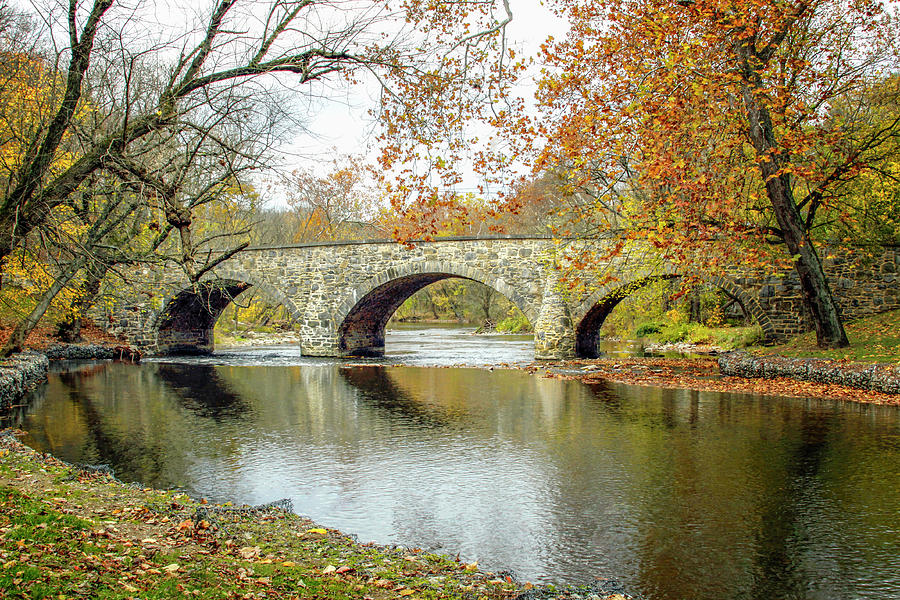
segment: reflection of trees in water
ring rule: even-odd
[[[53,374],[47,400],[55,406],[49,411],[34,412],[34,417],[52,421],[39,428],[42,433],[39,444],[55,454],[74,462],[111,464],[119,478],[162,487],[186,485],[185,472],[188,455],[227,455],[235,450],[227,440],[216,439],[215,443],[202,439],[202,430],[216,427],[249,410],[241,398],[231,392],[211,367],[179,365],[131,365],[96,363]],[[203,421],[211,422],[204,428]]]
[[[158,365],[157,373],[161,380],[170,388],[181,405],[199,417],[212,419],[218,422],[233,419],[251,411],[250,406],[241,396],[233,392],[228,384],[219,375],[219,367],[208,365],[181,365],[164,363]]]
[[[418,427],[430,429],[436,429],[449,426],[454,419],[439,407],[433,404],[426,404],[397,385],[386,367],[377,366],[354,366],[341,368],[339,371],[344,381],[361,393],[360,399],[368,406],[380,411],[388,413],[391,417],[400,417]]]
[[[72,377],[61,377],[60,381],[68,390],[68,394],[72,404],[80,413],[86,432],[79,462],[97,462],[114,465],[114,471],[119,478],[125,480],[139,481],[148,485],[158,485],[159,476],[163,471],[168,459],[166,450],[156,445],[147,445],[142,437],[134,435],[127,430],[123,431],[111,426],[106,421],[116,415],[105,415],[95,405],[90,394],[84,392],[83,380],[88,374],[81,372]]]
[[[799,415],[797,426],[792,428],[790,441],[785,445],[779,471],[759,501],[760,527],[755,538],[756,552],[754,559],[756,575],[752,581],[752,598],[806,598],[811,582],[803,567],[807,552],[818,553],[815,545],[823,543],[821,538],[811,546],[806,522],[811,505],[822,505],[821,499],[816,498],[822,491],[817,481],[830,446],[829,439],[835,424],[834,415],[821,411],[804,410]],[[852,589],[835,590],[839,597],[852,597]],[[814,562],[827,560],[824,555],[813,558]]]

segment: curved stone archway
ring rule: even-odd
[[[273,303],[284,306],[293,320],[299,321],[299,312],[291,300],[269,283],[257,277],[231,269],[222,269],[215,276],[204,280],[195,288],[183,289],[163,303],[163,308],[147,325],[155,340],[156,354],[208,354],[214,351],[213,330],[216,322],[226,307],[241,294],[252,287],[256,288]]]
[[[575,355],[582,358],[596,358],[598,354],[598,343],[599,331],[605,320],[615,307],[628,296],[652,282],[664,279],[673,279],[679,277],[676,273],[638,278],[626,283],[616,283],[605,286],[593,294],[575,310],[573,316],[576,323],[575,340]],[[725,277],[701,278],[704,283],[719,288],[740,305],[746,314],[762,327],[764,340],[773,340],[776,336],[775,327],[756,299],[731,280]]]
[[[416,292],[430,284],[449,278],[462,278],[484,284],[505,296],[525,314],[532,324],[537,312],[524,298],[501,279],[469,266],[462,266],[440,261],[420,261],[388,269],[349,291],[346,298],[334,313],[334,321],[338,327],[338,345],[341,355],[362,356],[382,356],[384,352],[386,324],[400,305]]]

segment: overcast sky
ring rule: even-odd
[[[372,124],[366,113],[374,104],[378,90],[356,89],[336,93],[310,113],[308,125],[310,133],[298,135],[293,144],[287,148],[284,158],[285,164],[295,163],[299,166],[307,166],[317,156],[329,157],[333,155],[332,149],[336,148],[338,154],[357,154],[373,157]],[[566,28],[564,21],[558,18],[539,0],[510,0],[514,18],[507,30],[508,45],[516,50],[517,56],[535,54],[549,34],[558,38],[564,35]],[[526,81],[519,92],[524,95],[533,94],[533,85]],[[474,191],[475,181],[465,182],[459,192]]]
[[[351,89],[341,84],[333,85],[324,84],[313,93],[321,96],[301,103],[300,115],[305,118],[308,133],[298,132],[293,141],[285,146],[278,166],[287,171],[301,167],[323,172],[334,155],[353,154],[373,158],[377,155],[373,138],[374,126],[366,112],[376,104],[379,90],[374,83],[368,90],[363,84]],[[117,0],[114,7],[133,17],[119,25],[133,28],[135,36],[145,36],[148,40],[158,34],[163,38],[189,30],[202,31],[208,18],[207,12],[212,1],[158,0],[147,2],[139,0]],[[565,23],[553,15],[540,0],[509,0],[514,19],[507,27],[507,45],[516,50],[517,57],[534,55],[548,35],[562,37],[566,30]],[[45,16],[52,6],[58,17],[62,17],[68,5],[67,0],[9,0],[12,6]],[[518,91],[519,96],[528,97],[533,94],[533,84],[526,79]],[[475,191],[477,180],[470,178],[456,189],[460,192]],[[82,4],[82,17],[86,14],[91,2],[86,0]],[[58,42],[64,46],[68,40],[63,38]],[[316,165],[321,158],[321,166]]]

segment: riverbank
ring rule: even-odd
[[[414,549],[394,548],[358,543],[350,537],[292,513],[284,502],[257,508],[207,504],[176,492],[159,491],[123,484],[101,471],[68,465],[52,457],[34,452],[8,432],[0,432],[0,596],[7,598],[67,598],[84,597],[160,599],[186,598],[296,598],[381,600],[389,598],[434,599],[536,600],[541,599],[628,600],[614,582],[601,582],[589,588],[555,589],[516,581],[507,574],[480,571],[476,565]]]
[[[862,389],[839,383],[803,380],[770,372],[764,378],[722,375],[717,358],[637,358],[631,359],[613,358],[560,361],[552,364],[534,363],[525,368],[530,372],[557,379],[578,380],[590,385],[612,382],[631,385],[719,392],[827,399],[884,405],[900,406],[900,394]],[[836,364],[832,369],[853,373],[872,366],[846,362]]]
[[[22,352],[0,360],[0,414],[10,410],[20,401],[25,394],[46,379],[49,366],[49,360],[45,354],[37,352]]]

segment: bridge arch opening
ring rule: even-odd
[[[251,287],[249,283],[233,280],[204,281],[195,287],[184,290],[174,296],[166,305],[157,320],[157,345],[159,354],[203,354],[210,353],[214,350],[213,329],[222,311],[240,294]]]
[[[597,358],[600,354],[599,347],[600,330],[607,318],[622,301],[638,291],[655,282],[677,279],[679,275],[665,275],[644,277],[627,283],[607,287],[595,294],[590,301],[582,305],[587,307],[576,327],[576,356],[583,358]],[[775,334],[774,326],[753,297],[728,279],[722,278],[714,278],[703,282],[708,286],[720,290],[741,309],[746,320],[757,324],[762,328],[764,339],[772,339]]]
[[[489,277],[479,277],[460,274],[457,269],[443,268],[418,272],[402,273],[392,272],[375,278],[375,282],[370,284],[368,290],[354,296],[360,299],[338,314],[346,315],[339,319],[338,336],[338,346],[341,354],[347,356],[362,356],[377,357],[385,355],[385,334],[388,323],[403,303],[419,291],[430,285],[443,280],[454,279],[473,281],[484,285],[501,294],[524,313],[529,322],[533,322],[532,316],[523,308],[527,309],[522,300],[501,281],[493,280]]]
[[[237,297],[252,288],[256,289],[273,304],[284,306],[295,321],[296,315],[287,299],[266,283],[237,275],[214,279],[206,280],[193,287],[185,289],[176,294],[168,301],[151,326],[155,329],[156,353],[164,355],[181,354],[211,354],[214,350],[214,329],[217,321],[225,309],[235,301]]]

